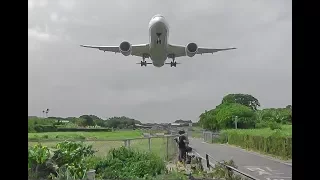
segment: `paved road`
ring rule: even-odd
[[[237,148],[224,145],[216,144],[211,144],[205,143],[200,139],[189,138],[190,146],[194,149],[204,158],[206,153],[214,158],[219,161],[224,160],[228,160],[233,159],[239,170],[248,174],[260,180],[292,180],[292,166],[279,162],[257,155],[241,150]],[[215,165],[214,161],[211,162]]]

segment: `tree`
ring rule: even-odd
[[[84,119],[84,124],[82,125],[87,126],[95,126],[96,125],[93,119],[90,115],[83,115],[78,118]]]
[[[288,109],[292,110],[292,105],[288,105],[287,104],[286,109]]]
[[[234,128],[235,126],[235,118],[236,116],[238,121],[237,123],[237,127],[240,128],[249,128],[254,127],[255,123],[255,115],[254,111],[250,108],[244,105],[236,103],[225,103],[218,105],[216,108],[209,111],[206,111],[199,116],[200,119],[199,122],[203,128],[211,130],[217,130],[229,128]]]
[[[244,105],[251,108],[253,110],[257,110],[257,109],[260,105],[259,100],[252,96],[253,95],[245,94],[228,94],[223,98],[222,103],[236,103]]]
[[[255,126],[255,114],[253,110],[251,108],[241,104],[235,103],[224,103],[216,107],[215,113],[215,117],[218,124],[220,128],[224,129],[227,128],[234,128],[235,126],[235,117],[237,117],[238,123],[237,121],[237,125],[239,129],[244,128],[251,128]]]

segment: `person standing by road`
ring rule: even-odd
[[[180,162],[185,162],[186,160],[186,150],[189,143],[189,142],[184,130],[181,130],[177,133],[179,133],[179,135],[178,139],[175,139],[178,145],[179,151],[179,158],[178,158]]]

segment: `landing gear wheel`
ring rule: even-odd
[[[173,61],[170,63],[171,67],[176,67],[177,63]]]
[[[157,44],[161,44],[161,40],[159,38],[156,42]]]
[[[170,63],[171,65],[172,68],[173,66],[176,67],[177,63],[175,61],[175,55],[173,53],[172,58],[172,62]]]

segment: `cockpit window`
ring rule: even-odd
[[[160,14],[158,14],[154,16],[153,17],[152,19],[156,17],[160,17],[164,18],[165,17]]]

